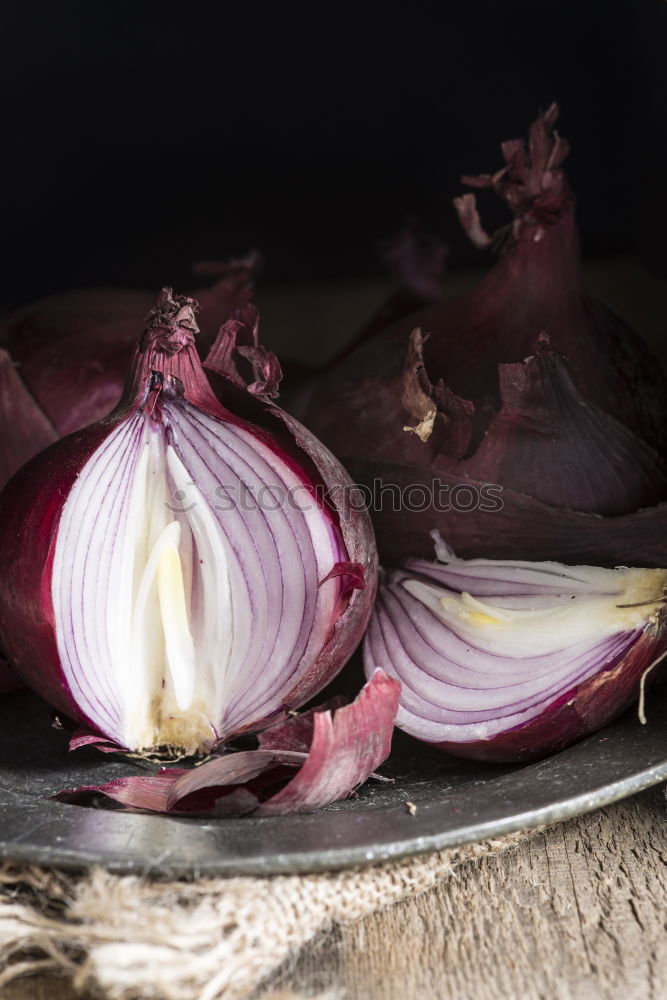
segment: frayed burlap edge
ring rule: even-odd
[[[252,996],[270,999],[260,988],[278,968],[307,942],[336,923],[354,922],[384,907],[429,890],[465,862],[509,849],[531,834],[522,832],[497,839],[450,849],[407,860],[343,872],[298,876],[210,878],[195,882],[150,880],[135,876],[118,876],[98,868],[81,877],[36,867],[0,866],[0,989],[19,977],[35,974],[68,976],[73,988],[109,1000],[132,1000],[139,997],[157,1000],[246,1000]]]

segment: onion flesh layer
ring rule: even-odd
[[[52,590],[59,654],[68,681],[88,719],[122,745],[137,749],[166,744],[193,750],[211,743],[252,716],[263,717],[281,706],[276,699],[289,675],[298,675],[312,652],[324,643],[339,590],[339,580],[317,585],[346,553],[333,524],[313,503],[308,511],[277,507],[268,500],[280,489],[283,495],[300,487],[299,479],[264,443],[246,429],[202,413],[183,400],[174,399],[160,406],[159,420],[140,412],[118,426],[84,466],[64,506],[57,537]],[[229,496],[246,498],[246,510],[227,501]],[[268,510],[251,498],[262,498],[262,489]]]

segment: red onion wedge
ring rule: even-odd
[[[58,793],[56,799],[86,806],[102,794],[128,808],[183,815],[199,814],[268,816],[312,811],[352,794],[388,756],[401,685],[377,669],[351,705],[322,707],[274,727],[260,738],[260,749],[228,753],[190,769],[179,768],[163,769],[155,775],[120,778],[100,786],[87,786]]]
[[[438,563],[412,558],[382,579],[364,645],[365,669],[369,675],[380,664],[403,685],[397,725],[413,736],[460,756],[496,761],[530,760],[557,751],[605,725],[639,695],[646,673],[667,651],[667,570],[566,566],[558,563],[458,558],[438,539]]]
[[[123,399],[108,417],[53,444],[20,470],[0,494],[0,541],[5,565],[0,587],[0,642],[23,680],[65,715],[110,741],[135,752],[199,753],[305,703],[336,674],[361,640],[375,593],[376,557],[369,517],[350,504],[350,481],[338,462],[299,424],[276,407],[252,378],[249,392],[242,388],[241,366],[262,357],[276,382],[276,365],[252,342],[257,333],[255,313],[242,312],[235,330],[223,332],[226,347],[218,368],[218,399],[211,390],[195,347],[195,302],[164,289],[136,352]]]
[[[104,288],[76,291],[54,295],[17,309],[9,319],[3,344],[19,367],[21,380],[52,423],[60,436],[104,418],[120,399],[128,366],[141,335],[145,316],[154,304],[155,294],[146,291]],[[249,301],[254,291],[254,279],[261,264],[261,257],[254,251],[244,257],[221,262],[208,261],[193,265],[196,275],[216,278],[212,287],[197,290],[194,294],[200,306],[198,324],[200,328],[199,349],[205,353],[213,343],[220,327],[238,307]]]

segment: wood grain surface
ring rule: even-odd
[[[468,862],[435,890],[377,914],[357,924],[338,928],[309,946],[283,970],[274,985],[285,996],[326,991],[345,1000],[663,1000],[667,995],[667,814],[664,786],[536,835],[516,849],[494,857]],[[6,988],[3,1000],[74,1000],[70,986],[57,980],[31,978]]]
[[[573,1000],[664,1000],[667,993],[667,806],[663,787],[552,828],[509,853],[468,863],[434,891],[373,916],[358,925],[344,928],[308,949],[282,979],[282,984],[304,990],[338,987],[348,1000]]]

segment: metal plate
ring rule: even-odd
[[[214,820],[135,814],[52,802],[47,798],[62,788],[99,783],[137,771],[137,762],[111,758],[89,749],[67,755],[65,735],[49,726],[49,708],[28,692],[0,699],[0,858],[20,862],[46,863],[77,870],[98,862],[115,871],[168,875],[265,874],[327,870],[397,858],[472,841],[585,813],[667,779],[667,687],[652,688],[648,726],[639,725],[635,709],[600,733],[567,750],[535,765],[495,766],[454,759],[397,733],[392,755],[381,771],[396,778],[394,784],[367,783],[357,797],[310,815],[260,819]],[[408,800],[417,806],[414,816],[406,808]]]

